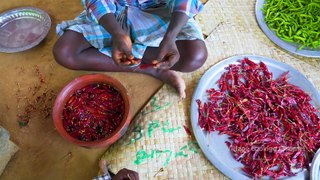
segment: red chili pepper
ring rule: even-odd
[[[196,100],[199,108],[199,117],[198,122],[200,127],[209,132],[215,131],[219,131],[219,134],[225,134],[229,135],[230,142],[225,142],[235,158],[245,165],[243,171],[255,179],[259,179],[264,176],[269,176],[274,179],[284,176],[293,176],[293,167],[298,168],[307,168],[309,163],[313,156],[315,151],[320,147],[320,134],[318,130],[320,126],[319,110],[310,103],[311,97],[297,86],[288,83],[287,76],[289,72],[284,73],[278,79],[272,79],[273,76],[264,63],[255,63],[247,58],[244,58],[238,65],[233,64],[228,67],[217,82],[219,89],[207,89],[208,99],[204,104],[200,100]]]
[[[156,68],[157,66],[157,64],[142,64],[138,67],[141,69],[146,69],[151,67],[152,68]]]
[[[124,111],[124,102],[122,97],[120,93],[110,85],[106,84],[92,84],[94,85],[89,85],[78,90],[73,94],[67,102],[64,109],[63,114],[63,125],[67,132],[72,136],[80,140],[87,141],[93,141],[98,140],[107,136],[111,134],[120,124],[123,117]]]

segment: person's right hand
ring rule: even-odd
[[[113,178],[112,176],[112,180],[139,180],[139,176],[137,172],[124,168],[125,169],[121,169]]]
[[[112,57],[115,62],[119,65],[128,65],[132,64],[132,59],[133,61],[134,57],[132,54],[132,44],[131,40],[129,36],[125,34],[117,33],[119,34],[116,34],[112,35]]]

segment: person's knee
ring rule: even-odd
[[[75,57],[76,54],[74,53],[72,49],[71,44],[67,43],[63,42],[65,41],[58,40],[54,46],[53,49],[53,54],[55,59],[57,63],[67,68],[72,69],[76,69],[75,66],[76,62]]]
[[[206,62],[208,54],[205,46],[201,47],[202,46],[199,47],[199,46],[192,51],[189,51],[185,53],[185,54],[181,56],[180,60],[183,62],[181,67],[181,71],[184,72],[191,72],[196,70],[203,66],[204,63]]]

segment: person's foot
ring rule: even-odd
[[[160,80],[176,89],[176,90],[181,98],[185,98],[186,97],[185,90],[186,86],[184,81],[178,73],[179,72],[177,72],[173,70],[165,70],[154,68],[152,64],[143,64],[131,70],[134,72],[146,74],[150,75]]]
[[[178,93],[181,98],[185,98],[186,97],[185,90],[186,86],[184,81],[181,77],[176,71],[170,70],[156,70],[156,73],[153,74],[153,76],[166,83],[170,85],[176,89]]]

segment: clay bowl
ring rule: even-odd
[[[53,109],[53,118],[54,124],[57,130],[61,135],[65,139],[70,142],[76,144],[80,146],[92,148],[107,148],[118,140],[126,131],[131,120],[130,113],[130,101],[127,92],[126,88],[116,79],[106,75],[100,74],[90,74],[88,75],[84,75],[76,78],[66,85],[61,91],[58,95],[55,101]],[[92,141],[83,141],[76,138],[72,136],[67,132],[63,126],[63,112],[65,105],[71,96],[75,91],[84,87],[91,84],[101,84],[103,83],[108,84],[115,88],[121,95],[123,99],[125,108],[123,118],[119,126],[108,136],[104,138],[98,140]]]

